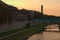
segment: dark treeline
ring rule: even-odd
[[[20,10],[13,6],[9,5],[8,5],[2,1],[0,0],[0,24],[9,24],[13,21],[11,20],[17,20],[17,21],[22,19],[23,20],[28,20],[29,21],[37,19],[58,19],[56,18],[60,19],[60,17],[55,16],[51,15],[45,15],[42,13],[38,11],[28,10],[24,9],[20,9]],[[20,15],[22,17],[19,17]],[[18,15],[19,13],[19,16]],[[23,17],[23,15],[24,15],[24,16]]]

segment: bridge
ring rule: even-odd
[[[53,25],[57,24],[60,32],[60,22],[49,22],[45,24],[47,25],[45,27],[48,25]]]
[[[43,26],[43,30],[45,30],[48,25],[58,25],[58,26],[55,26],[59,28],[59,32],[60,32],[60,23],[59,22],[44,22],[44,23],[42,23],[44,26]],[[45,24],[44,24],[45,23]]]

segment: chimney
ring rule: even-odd
[[[43,15],[43,5],[41,5],[41,12]]]

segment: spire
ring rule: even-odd
[[[41,12],[43,15],[43,5],[41,5]]]

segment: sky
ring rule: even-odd
[[[12,5],[18,8],[19,9],[26,8],[24,9],[33,10],[40,11],[41,7],[42,4],[44,7],[44,13],[50,15],[60,16],[60,0],[1,0],[10,5]]]

